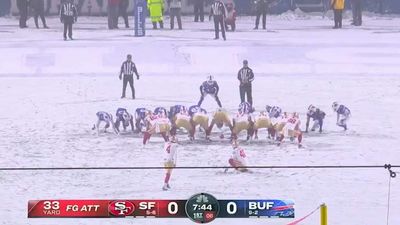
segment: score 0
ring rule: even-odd
[[[231,201],[227,203],[226,208],[226,212],[231,215],[232,215],[236,214],[237,210],[237,204],[235,202]]]
[[[178,204],[175,202],[169,202],[167,206],[167,210],[170,215],[174,215],[178,213]]]

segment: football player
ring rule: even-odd
[[[166,142],[164,146],[164,166],[166,170],[166,172],[164,180],[164,185],[162,189],[165,191],[170,189],[171,188],[169,183],[173,168],[176,167],[177,157],[177,146],[175,140],[176,139],[171,139],[171,141]]]
[[[344,128],[345,132],[348,129],[347,124],[348,121],[351,115],[351,111],[345,106],[337,102],[333,102],[332,107],[333,111],[337,113],[337,125]]]
[[[198,106],[201,106],[202,103],[205,97],[205,96],[210,95],[214,98],[220,108],[222,105],[220,101],[218,96],[219,88],[218,83],[214,80],[213,79],[212,75],[208,76],[206,81],[204,81],[200,87],[200,91],[201,95],[200,99],[198,103]]]
[[[134,131],[133,118],[133,116],[124,108],[118,108],[116,112],[116,118],[115,127],[118,132],[120,132],[119,128],[121,123],[122,123],[122,125],[125,132],[126,130],[126,128],[130,126],[131,126],[132,131]]]
[[[309,127],[310,119],[313,119],[314,123],[312,127],[311,126],[311,131],[315,131],[318,127],[319,128],[319,132],[322,133],[323,124],[323,120],[324,120],[326,114],[323,111],[316,107],[312,105],[311,104],[308,108],[306,125],[306,129],[305,131],[307,134]]]
[[[97,120],[96,124],[94,124],[92,130],[96,130],[97,131],[97,135],[99,135],[99,127],[102,122],[105,122],[104,130],[105,134],[107,132],[107,128],[111,127],[109,126],[111,125],[114,132],[117,134],[119,133],[118,131],[115,127],[114,121],[113,120],[113,116],[109,113],[102,111],[96,112]]]

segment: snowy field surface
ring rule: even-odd
[[[196,24],[184,17],[184,31],[148,31],[148,38],[134,38],[131,30],[106,31],[106,18],[79,18],[79,23],[75,25],[75,41],[62,41],[61,27],[58,18],[48,18],[50,30],[17,29],[17,20],[0,18],[0,167],[148,166],[162,166],[162,142],[161,137],[153,137],[146,148],[142,148],[140,136],[128,133],[118,136],[111,134],[94,135],[90,128],[95,121],[95,112],[102,110],[114,113],[118,107],[125,107],[132,112],[139,107],[168,107],[175,104],[191,105],[197,103],[199,96],[198,86],[211,73],[220,84],[220,98],[225,108],[234,113],[239,102],[238,84],[236,74],[243,59],[247,59],[256,76],[253,91],[256,110],[262,110],[266,104],[281,106],[287,112],[299,111],[304,128],[306,108],[312,103],[327,113],[324,134],[305,134],[303,150],[287,142],[281,147],[268,144],[264,131],[260,131],[260,139],[250,143],[240,142],[247,152],[249,165],[382,165],[386,163],[400,164],[400,41],[400,18],[370,16],[365,18],[363,27],[350,27],[347,19],[343,30],[331,30],[332,20],[316,16],[286,14],[269,18],[267,31],[253,31],[252,17],[238,18],[238,32],[227,34],[228,41],[214,41],[210,22]],[[288,169],[276,170],[262,169],[248,173],[224,172],[217,170],[177,170],[173,172],[170,191],[162,191],[164,171],[0,171],[0,196],[3,202],[0,208],[0,224],[64,225],[71,224],[131,224],[135,225],[158,224],[194,224],[188,219],[27,219],[27,201],[33,199],[185,199],[198,192],[208,192],[220,199],[264,199],[273,198],[294,200],[296,205],[296,218],[300,218],[324,202],[328,205],[330,225],[386,225],[388,172],[383,169],[337,170],[298,170]],[[202,141],[203,134],[199,133],[197,139],[191,144],[183,133],[179,137],[178,166],[226,166],[231,150],[228,140],[221,140],[214,134],[212,143]],[[120,99],[121,82],[117,77],[120,66],[127,53],[131,53],[141,75],[140,81],[135,81],[137,100]],[[333,101],[338,101],[349,107],[352,113],[348,131],[344,133],[335,124],[336,116],[330,108]],[[392,180],[390,225],[400,225],[400,182],[398,178]],[[217,219],[212,224],[255,224],[287,224],[292,220],[276,219]],[[319,215],[315,214],[300,224],[307,225],[319,225]],[[210,97],[202,105],[209,111],[215,110],[216,105]],[[27,23],[33,27],[32,19]]]

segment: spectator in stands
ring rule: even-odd
[[[78,0],[77,8],[77,12],[80,16],[82,8],[85,2],[85,0]]]
[[[173,29],[174,29],[174,18],[176,17],[177,19],[178,27],[181,31],[182,27],[181,14],[181,10],[182,4],[181,0],[168,0],[168,2],[170,13],[170,28]]]
[[[255,25],[254,29],[257,30],[259,26],[260,18],[262,15],[262,23],[264,31],[266,28],[266,23],[267,5],[267,1],[265,0],[257,0],[256,3],[256,18]]]
[[[118,29],[118,16],[119,0],[108,0],[108,28],[111,29]]]
[[[200,22],[204,22],[204,10],[205,0],[193,0],[194,2],[194,13],[195,15],[194,22],[199,22],[200,19]]]
[[[9,16],[10,14],[11,4],[11,0],[1,0],[0,3],[0,17],[3,16]]]
[[[344,8],[345,2],[345,0],[331,0],[331,7],[333,8],[334,12],[334,21],[335,25],[334,25],[333,29],[337,29],[342,28],[342,16]]]
[[[117,19],[117,20],[118,21],[119,17],[120,16],[124,19],[125,27],[125,28],[129,28],[129,24],[127,11],[129,6],[129,0],[120,0],[119,5],[119,15]],[[118,22],[117,21],[117,24],[118,24]]]
[[[40,16],[41,22],[42,20],[43,28],[49,29],[47,28],[49,28],[46,24],[46,20],[44,15],[45,13],[45,11],[44,0],[30,0],[30,5],[34,12],[34,20],[36,28],[40,29],[39,28],[39,24],[38,20]]]
[[[17,5],[19,12],[20,16],[19,23],[19,27],[22,28],[26,28],[28,27],[26,23],[28,18],[28,1],[26,0],[17,0]]]
[[[235,31],[236,25],[236,11],[233,3],[231,2],[229,2],[226,4],[227,14],[225,21],[225,27],[228,32],[229,28],[228,26],[232,27],[231,28],[231,31]]]
[[[153,29],[157,29],[157,24],[158,22],[160,26],[160,30],[164,28],[163,23],[164,2],[164,0],[147,0],[147,5],[150,12],[150,15],[153,26]]]
[[[362,24],[362,0],[351,0],[352,13],[353,19],[352,25],[357,26],[361,26]]]
[[[47,5],[46,3],[46,5],[45,14],[48,15],[50,14],[50,12],[52,5],[52,0],[46,0]]]
[[[102,0],[96,0],[98,7],[99,5],[100,10],[99,14],[100,12],[100,15],[103,15],[104,10],[103,12],[104,1]]]
[[[385,13],[384,6],[384,0],[377,0],[377,12],[381,14],[384,14]]]

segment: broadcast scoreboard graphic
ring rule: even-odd
[[[219,200],[207,193],[198,193],[186,200],[30,200],[28,203],[28,218],[107,218],[130,217],[180,218],[188,218],[197,223],[207,223],[212,221],[217,218],[249,218],[253,217],[264,218],[295,218],[294,201],[279,200],[275,199],[269,200]]]

